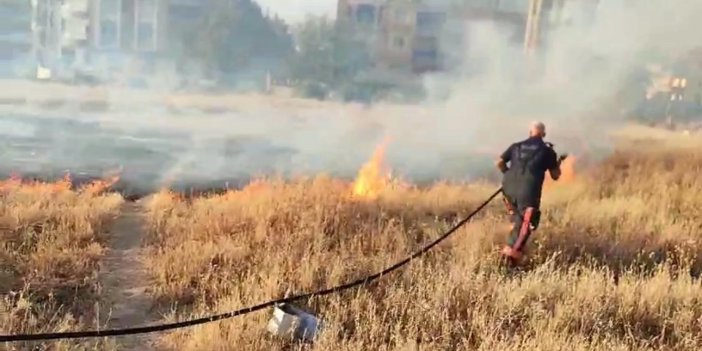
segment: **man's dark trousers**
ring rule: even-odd
[[[523,257],[524,250],[533,230],[537,230],[540,220],[540,211],[538,206],[525,204],[521,204],[505,196],[503,199],[511,217],[512,227],[509,237],[508,244],[502,249],[502,254],[510,259],[514,263]]]

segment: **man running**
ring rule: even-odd
[[[503,189],[504,201],[510,214],[513,224],[508,243],[501,252],[510,265],[516,265],[522,257],[527,242],[532,232],[538,228],[540,217],[540,206],[543,184],[547,170],[553,180],[558,180],[561,175],[560,163],[567,157],[567,153],[559,157],[553,149],[553,145],[542,140],[546,135],[545,125],[541,122],[532,122],[529,133],[529,138],[511,145],[500,157],[496,164],[497,168],[504,174],[503,181]]]

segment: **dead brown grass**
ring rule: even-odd
[[[412,349],[433,350],[699,350],[702,346],[702,242],[698,233],[701,226],[702,180],[698,180],[702,155],[691,143],[674,143],[669,135],[628,143],[600,164],[579,174],[574,181],[549,188],[545,198],[543,223],[530,246],[529,259],[523,272],[509,275],[497,267],[497,248],[504,242],[508,226],[502,206],[498,202],[429,255],[372,286],[310,301],[304,306],[322,316],[328,326],[314,346],[306,346],[269,336],[263,329],[271,314],[260,312],[230,320],[158,336],[165,350],[408,350]],[[375,201],[358,201],[349,196],[350,184],[322,176],[288,182],[274,179],[255,183],[244,190],[207,198],[185,199],[169,192],[156,193],[148,204],[148,257],[143,257],[153,280],[154,301],[175,311],[168,319],[173,320],[237,309],[273,298],[339,284],[383,268],[430,241],[491,194],[494,184],[439,184],[423,190],[394,184]],[[69,190],[64,183],[21,186],[11,181],[0,183],[0,291],[0,332],[7,333],[96,329],[96,304],[100,299],[96,276],[104,249],[102,232],[123,201],[119,196]],[[114,340],[85,343],[13,344],[21,349],[114,349]]]
[[[63,331],[93,327],[98,299],[97,273],[99,260],[104,250],[100,237],[110,217],[115,215],[122,200],[119,195],[98,196],[88,191],[73,191],[67,182],[47,184],[23,184],[13,179],[0,183],[0,291],[2,295],[0,302],[0,334]],[[108,344],[61,342],[41,345],[26,344],[18,345],[2,345],[10,349],[50,349],[55,350],[104,349]]]
[[[702,345],[702,287],[696,278],[702,267],[702,243],[699,236],[702,180],[697,176],[702,160],[702,154],[692,149],[667,150],[646,154],[632,150],[620,151],[574,182],[550,189],[545,197],[543,225],[532,243],[526,271],[513,277],[496,268],[496,250],[506,237],[507,222],[499,202],[426,258],[368,288],[312,301],[306,306],[323,317],[329,325],[312,350],[411,350],[419,342],[425,350],[517,350],[528,349],[551,350],[698,350]],[[146,262],[152,273],[157,301],[180,311],[172,319],[232,310],[273,298],[334,285],[379,270],[437,236],[455,220],[456,215],[466,214],[494,190],[488,185],[460,185],[440,184],[428,189],[393,189],[374,202],[358,202],[347,197],[349,186],[325,177],[291,182],[272,180],[239,192],[188,201],[166,192],[155,195],[149,206],[151,254]],[[164,347],[181,350],[288,350],[308,347],[269,337],[263,329],[270,313],[259,313],[174,333],[161,339]]]

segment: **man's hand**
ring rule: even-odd
[[[496,162],[495,164],[499,171],[504,174],[505,173],[507,172],[508,168],[508,167],[505,161],[501,158],[499,158]]]
[[[561,163],[566,159],[567,159],[568,155],[569,154],[565,153],[558,156],[557,160],[557,164],[555,168],[549,170],[551,177],[554,181],[557,181],[560,177],[562,173],[560,167],[561,167]]]

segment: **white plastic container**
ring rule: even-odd
[[[294,306],[289,304],[285,304],[274,307],[273,316],[268,323],[267,330],[273,335],[281,337],[292,337],[294,341],[313,342],[320,332],[322,327],[322,323],[317,317]]]

